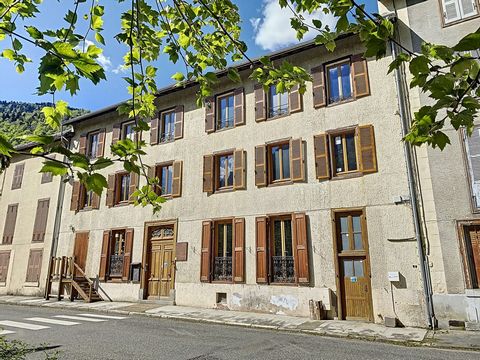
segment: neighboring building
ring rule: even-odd
[[[425,227],[424,235],[430,268],[434,310],[440,326],[448,326],[448,320],[466,321],[468,325],[478,327],[480,320],[480,190],[480,149],[480,121],[469,139],[463,131],[458,132],[448,123],[445,130],[451,142],[443,152],[426,146],[416,149],[419,188],[422,192],[423,214]],[[399,37],[403,45],[416,52],[421,52],[421,42],[439,43],[452,46],[468,33],[477,31],[480,21],[480,3],[476,0],[456,0],[400,1],[379,1],[380,13],[396,12],[398,19],[397,26]],[[430,103],[428,95],[412,88],[409,92],[409,100],[412,113],[422,106]]]

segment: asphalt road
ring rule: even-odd
[[[26,306],[0,305],[0,327],[7,331],[13,331],[5,338],[22,340],[33,346],[44,344],[59,351],[59,359],[139,359],[143,360],[152,359],[185,360],[252,359],[272,360],[287,359],[379,359],[383,360],[398,359],[458,359],[460,355],[462,360],[480,359],[480,353],[409,347],[372,342],[333,338],[310,335],[251,329],[237,327],[133,316],[124,316],[108,313],[91,313],[58,309],[38,308]],[[44,354],[37,352],[28,359],[44,359]],[[108,318],[113,316],[123,317],[122,319]]]

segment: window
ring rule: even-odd
[[[217,98],[217,104],[218,108],[217,117],[216,130],[220,130],[232,127],[234,126],[234,96],[232,92],[228,94]]]
[[[41,270],[43,250],[39,249],[41,250],[31,250],[30,253],[27,268],[26,282],[36,282],[38,283],[39,281]]]
[[[358,171],[357,164],[356,150],[355,139],[355,135],[354,131],[350,132],[336,135],[332,135],[333,144],[332,146],[333,150],[333,154],[334,166],[335,174],[340,174],[354,171]]]
[[[7,212],[5,220],[4,231],[2,240],[2,244],[12,244],[15,230],[17,216],[18,210],[18,204],[10,204],[9,206],[8,204]]]
[[[100,202],[100,197],[91,190],[87,191],[85,186],[78,181],[74,181],[72,188],[72,194],[70,210],[73,211],[85,210],[98,209]]]
[[[335,103],[340,102],[351,99],[353,96],[351,78],[351,74],[350,61],[348,61],[339,63],[327,66],[328,90],[329,99],[329,103]]]
[[[102,129],[98,130],[85,134],[81,135],[79,141],[79,153],[86,155],[89,159],[93,159],[103,157],[104,153],[104,147],[106,129]],[[114,136],[112,133],[112,140]]]
[[[277,90],[276,85],[271,85],[269,89],[268,96],[268,117],[271,118],[287,114],[289,111],[289,92],[278,93]]]
[[[109,266],[109,273],[110,277],[121,277],[123,272],[123,265],[125,249],[125,230],[116,230],[112,232],[112,236],[110,253]]]
[[[270,183],[285,181],[290,180],[290,148],[289,143],[284,143],[282,144],[273,145],[269,147],[270,162],[271,166],[270,173]]]
[[[135,141],[135,122],[128,122],[123,124],[122,123],[121,138],[122,140],[126,139],[130,139],[131,141]]]
[[[122,204],[127,204],[134,201],[134,197],[133,195],[137,188],[139,180],[139,174],[123,172],[108,175],[108,186],[107,190],[106,203],[107,207],[112,207],[116,205]]]
[[[204,155],[203,180],[203,191],[209,193],[222,190],[236,190],[245,189],[245,160],[246,156],[244,150],[234,150],[236,151],[218,154]]]
[[[21,188],[23,177],[25,164],[23,163],[15,165],[15,168],[13,176],[12,184],[11,188],[12,190]]]
[[[50,172],[43,172],[41,178],[41,184],[48,183],[52,182],[53,178],[53,174]],[[56,155],[52,155],[51,158],[54,159],[56,158]]]
[[[160,139],[160,142],[167,142],[172,141],[174,140],[175,132],[175,113],[174,111],[170,111],[168,112],[163,112],[161,115]]]
[[[45,239],[47,225],[49,206],[49,199],[42,199],[38,200],[35,220],[33,230],[32,242],[43,242]]]
[[[0,251],[0,283],[5,283],[7,279],[8,270],[9,266],[10,255],[10,251]]]
[[[362,230],[362,215],[361,211],[356,213],[344,214],[338,214],[337,218],[338,226],[339,242],[338,246],[339,252],[364,251],[364,238]]]
[[[232,257],[233,235],[233,226],[231,221],[228,222],[220,222],[215,224],[216,229],[215,234],[214,259],[213,270],[213,281],[232,281]]]
[[[256,217],[256,255],[257,283],[292,284],[301,284],[310,285],[307,226],[307,216],[303,213],[295,213],[291,214]]]
[[[478,3],[474,0],[441,0],[442,4],[444,23],[445,25],[456,22],[478,15]]]
[[[133,229],[127,229],[117,229],[104,231],[103,237],[101,257],[100,261],[99,278],[103,281],[109,280],[120,281],[128,281],[130,272],[131,258],[133,243]]]
[[[219,190],[225,189],[229,189],[233,187],[233,153],[225,154],[216,156],[217,177],[216,178],[216,189]]]
[[[182,175],[183,161],[172,161],[174,162],[163,163],[150,168],[148,176],[151,178],[158,178],[158,182],[155,187],[155,192],[159,195],[166,197],[171,197],[173,198],[181,196],[182,179]]]
[[[84,186],[83,188],[83,193],[82,191],[83,198],[81,203],[81,207],[82,209],[89,208],[93,207],[94,195],[96,194],[91,190],[86,190]]]
[[[117,176],[117,190],[118,188],[117,194],[118,194],[116,202],[119,203],[124,202],[128,202],[130,197],[130,174],[128,173],[122,173]]]
[[[88,139],[87,157],[91,158],[89,159],[94,159],[98,157],[100,144],[100,134],[101,133],[97,132],[95,133],[89,134]]]
[[[469,181],[474,211],[480,211],[480,126],[475,126],[470,138],[464,130],[463,134],[465,146],[465,151],[467,159]]]
[[[208,97],[205,100],[205,133],[212,133],[216,131],[231,128],[245,124],[245,111],[244,88],[238,88],[219,95]]]

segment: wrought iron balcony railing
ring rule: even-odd
[[[273,256],[273,282],[282,283],[288,283],[295,282],[294,258],[293,256]]]
[[[109,271],[109,275],[112,276],[122,276],[123,272],[124,255],[111,255],[110,258]]]
[[[289,109],[287,104],[283,105],[282,105],[274,107],[270,107],[269,110],[269,116],[270,118],[284,115],[288,113]]]
[[[214,267],[213,276],[214,280],[219,281],[231,281],[232,279],[232,257],[215,257],[214,262]]]

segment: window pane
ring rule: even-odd
[[[353,260],[343,260],[343,273],[344,277],[350,277],[354,276]]]
[[[272,180],[277,180],[281,179],[280,170],[281,166],[280,161],[280,150],[279,146],[275,146],[271,148],[272,156]]]
[[[338,83],[338,76],[339,76],[337,67],[333,67],[328,69],[329,88],[329,92],[330,102],[336,102],[340,100],[340,91]]]
[[[293,256],[293,252],[292,235],[291,220],[286,220],[284,221],[285,241],[285,252],[282,256]]]
[[[353,231],[356,232],[361,232],[361,220],[360,216],[352,216],[353,227]]]
[[[233,155],[229,155],[228,157],[227,155],[228,167],[227,182],[227,186],[233,186]]]
[[[227,103],[228,108],[227,125],[228,127],[233,126],[234,108],[234,97],[232,96],[230,96],[226,99],[228,99],[228,105]]]
[[[97,154],[98,150],[99,135],[98,133],[90,136],[90,143],[88,155],[92,158],[95,158]]]
[[[364,269],[363,264],[364,260],[355,260],[353,261],[354,265],[354,270],[355,276],[362,277],[364,276]]]
[[[232,231],[232,224],[226,224],[225,227],[226,227],[227,237],[226,241],[227,239],[226,255],[227,257],[231,257],[232,255],[232,244],[233,240]]]
[[[343,149],[343,141],[341,136],[335,136],[334,139],[334,151],[335,155],[336,173],[340,173],[345,171],[344,156]]]
[[[279,220],[275,220],[274,223],[274,256],[282,256],[282,250],[281,231],[281,221]]]
[[[284,114],[288,112],[288,106],[289,94],[286,92],[283,93],[279,95],[280,99],[280,106],[279,115],[282,114]]]
[[[346,137],[347,156],[348,166],[348,170],[350,171],[357,170],[356,150],[355,147],[355,135],[353,134],[347,134]]]
[[[227,98],[223,98],[221,99],[220,100],[220,115],[219,128],[221,129],[225,127],[226,126],[227,118]]]
[[[167,188],[168,194],[170,194],[172,193],[172,189],[173,171],[173,166],[169,166],[167,167],[168,175]]]
[[[217,256],[219,257],[223,257],[224,245],[224,226],[223,224],[219,224],[218,227],[217,246]]]
[[[349,238],[348,227],[348,217],[340,217],[340,225],[341,245],[341,250],[350,250]]]
[[[341,67],[341,73],[342,93],[342,97],[343,99],[347,99],[351,97],[352,95],[351,87],[350,72],[350,64],[342,64]]]
[[[128,201],[129,199],[129,193],[130,179],[130,175],[122,175],[121,182],[120,201]]]
[[[289,149],[289,145],[285,144],[282,148],[282,163],[283,175],[283,179],[286,179],[290,178],[290,161],[289,156],[290,154]]]
[[[227,177],[226,171],[227,173],[226,164],[226,157],[224,156],[220,156],[219,159],[219,187],[225,187],[226,185],[226,175]]]
[[[348,233],[348,217],[340,217],[340,228],[342,233]]]
[[[134,124],[131,123],[129,124],[124,125],[123,134],[123,138],[125,139],[129,139],[133,141],[134,141]]]

